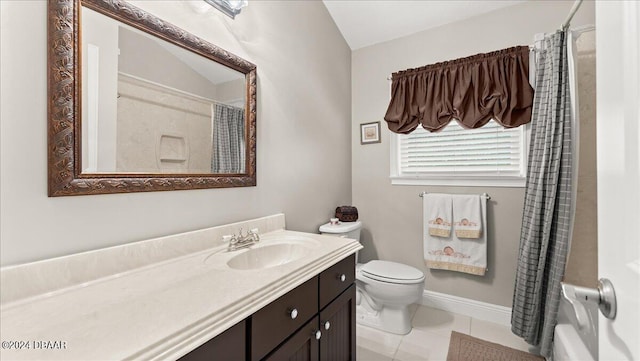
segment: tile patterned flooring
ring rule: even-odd
[[[403,361],[446,360],[451,331],[455,331],[528,352],[529,345],[524,341],[511,333],[508,327],[490,322],[477,319],[420,305],[412,305],[412,329],[410,333],[404,336],[387,333],[361,325],[357,325],[357,361]]]

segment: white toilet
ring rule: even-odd
[[[356,312],[356,321],[361,324],[395,334],[408,334],[411,329],[411,319],[408,306],[421,298],[424,287],[424,274],[419,270],[411,266],[389,261],[374,260],[364,264],[357,263],[356,268],[357,303]],[[337,225],[325,224],[319,228],[320,233],[360,240],[361,221],[354,222],[343,222]],[[358,258],[356,253],[356,263]]]

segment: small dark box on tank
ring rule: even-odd
[[[356,207],[350,206],[339,206],[338,208],[337,206],[335,213],[335,217],[339,219],[342,222],[353,222],[357,221],[358,217],[358,212]]]

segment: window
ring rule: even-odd
[[[452,121],[439,133],[430,133],[420,127],[409,135],[393,134],[391,144],[391,174],[392,184],[483,186],[525,187],[528,126],[506,129],[493,120],[483,127],[476,129],[464,129],[456,121]]]

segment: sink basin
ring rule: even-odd
[[[249,270],[264,269],[284,265],[302,258],[311,254],[321,244],[316,240],[311,238],[299,236],[271,236],[267,235],[258,243],[248,248],[230,252],[224,251],[218,251],[208,255],[203,262],[216,264],[220,267],[229,268],[239,270]]]
[[[311,248],[298,243],[276,243],[255,248],[251,248],[231,258],[227,263],[230,268],[244,270],[268,268],[286,264],[297,260],[310,254]]]

